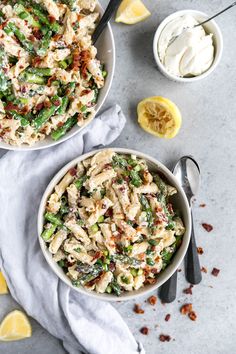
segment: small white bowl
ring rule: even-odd
[[[199,76],[187,78],[175,76],[168,72],[164,65],[161,63],[158,52],[158,42],[161,34],[167,24],[171,21],[182,16],[186,15],[190,15],[194,17],[198,22],[202,22],[211,16],[202,12],[194,10],[183,10],[174,13],[169,16],[163,20],[157,29],[154,37],[153,46],[153,51],[156,63],[161,73],[169,79],[177,82],[181,82],[188,83],[198,81],[205,78],[211,74],[215,70],[219,63],[221,59],[223,50],[223,39],[221,31],[219,27],[214,20],[210,21],[203,26],[207,34],[208,33],[213,33],[213,42],[215,50],[214,56],[214,60],[210,68],[205,72]]]
[[[50,267],[61,280],[76,291],[83,294],[97,299],[109,301],[123,301],[133,299],[139,296],[148,294],[150,292],[158,288],[169,279],[179,266],[183,259],[187,250],[191,233],[191,221],[190,210],[188,202],[184,192],[177,179],[164,165],[155,159],[147,155],[137,151],[121,148],[112,148],[113,151],[123,154],[133,154],[140,158],[145,159],[150,169],[153,171],[159,172],[164,175],[169,183],[177,189],[178,193],[172,200],[174,206],[180,210],[182,215],[186,231],[183,237],[182,243],[169,266],[161,273],[157,279],[157,283],[152,285],[146,285],[138,290],[137,291],[127,292],[118,297],[112,294],[100,294],[93,291],[89,291],[82,287],[75,287],[71,284],[71,280],[66,275],[56,262],[52,258],[52,254],[49,252],[45,242],[41,237],[42,229],[43,231],[45,207],[48,199],[55,187],[67,172],[69,170],[80,162],[92,156],[102,150],[93,151],[77,158],[70,162],[60,170],[50,182],[44,193],[39,207],[38,216],[38,236],[40,245],[43,253]]]
[[[100,63],[105,64],[105,68],[108,74],[106,78],[104,87],[100,90],[97,103],[95,108],[96,116],[103,105],[110,90],[114,74],[115,66],[115,45],[114,38],[111,26],[108,22],[107,28],[106,27],[96,43],[96,47],[98,51],[97,57],[102,62]],[[92,120],[88,120],[82,127],[75,125],[70,131],[65,134],[65,136],[57,141],[55,141],[49,136],[45,137],[45,139],[37,142],[33,145],[29,146],[25,144],[20,146],[11,145],[4,142],[5,141],[0,141],[0,148],[8,150],[23,151],[38,150],[48,148],[54,146],[63,142],[77,134],[87,126]],[[100,4],[97,4],[96,10],[101,16],[104,12]]]

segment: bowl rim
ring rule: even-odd
[[[168,72],[167,70],[160,60],[158,50],[158,42],[161,34],[166,25],[172,20],[177,17],[187,14],[191,14],[206,17],[204,18],[209,18],[210,16],[203,12],[197,10],[191,9],[186,9],[184,10],[180,10],[173,13],[169,15],[160,23],[155,32],[153,42],[153,52],[156,63],[161,72],[168,78],[177,82],[181,82],[188,83],[195,82],[203,79],[210,75],[214,71],[218,65],[222,57],[223,47],[223,38],[221,30],[217,23],[213,20],[209,21],[214,27],[214,39],[217,44],[214,60],[212,64],[208,70],[202,74],[197,76],[188,78],[180,77],[174,75]]]
[[[98,149],[79,156],[69,162],[56,173],[47,186],[41,199],[38,211],[37,224],[38,239],[43,254],[50,267],[61,280],[70,287],[79,293],[99,300],[112,301],[110,302],[125,301],[134,299],[140,296],[146,295],[160,287],[163,284],[170,278],[180,265],[187,251],[191,234],[191,220],[190,207],[186,195],[177,179],[169,169],[163,164],[151,156],[135,150],[123,148],[108,147],[106,148]],[[43,227],[44,220],[43,217],[45,211],[45,207],[48,197],[52,192],[55,186],[65,174],[68,170],[78,163],[94,155],[98,152],[109,149],[110,149],[118,153],[129,154],[133,154],[140,158],[142,158],[149,162],[154,164],[157,170],[161,170],[170,182],[174,184],[181,196],[184,203],[182,208],[186,213],[185,225],[186,229],[184,236],[184,242],[182,242],[181,248],[177,250],[176,254],[178,254],[178,261],[175,257],[168,267],[166,269],[166,276],[160,281],[152,285],[145,289],[145,286],[141,289],[142,291],[138,293],[134,293],[135,291],[125,293],[125,295],[119,296],[107,294],[100,294],[93,291],[89,291],[81,287],[74,287],[67,275],[61,272],[61,269],[53,259],[47,248],[45,241],[41,238],[41,234]]]
[[[0,149],[12,151],[32,151],[41,150],[53,147],[66,141],[73,137],[87,127],[97,116],[105,101],[106,100],[111,88],[114,76],[115,69],[116,63],[116,50],[114,36],[112,28],[110,22],[108,22],[107,27],[103,30],[106,31],[110,34],[111,46],[110,50],[112,51],[111,65],[112,69],[109,73],[109,77],[106,78],[107,86],[104,96],[99,104],[95,105],[95,115],[92,119],[88,119],[82,127],[78,127],[75,131],[68,136],[68,132],[58,141],[53,141],[52,139],[46,144],[41,146],[37,146],[33,145],[32,146],[26,145],[17,146],[8,144],[0,140]],[[104,11],[99,1],[97,4],[97,6],[100,14],[103,15]],[[100,89],[103,90],[104,88]]]

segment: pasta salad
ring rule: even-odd
[[[72,284],[77,287],[81,286],[89,290],[93,290],[99,293],[115,293],[118,297],[122,292],[136,290],[147,284],[153,284],[157,281],[158,275],[170,262],[172,257],[180,245],[185,228],[178,211],[174,210],[170,200],[171,196],[177,193],[176,189],[168,184],[156,173],[149,171],[146,161],[133,155],[124,155],[116,153],[110,149],[100,151],[93,156],[79,163],[67,172],[49,197],[46,206],[43,231],[41,235],[54,259],[71,280]]]
[[[97,58],[97,50],[92,44],[91,36],[95,28],[95,24],[99,16],[95,9],[98,0],[18,0],[8,1],[0,0],[0,138],[6,143],[19,146],[23,144],[32,145],[36,142],[44,139],[49,136],[56,141],[66,134],[74,125],[82,126],[87,121],[93,118],[99,91],[104,85],[104,79],[106,72]]]

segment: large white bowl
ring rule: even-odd
[[[206,33],[213,33],[213,43],[215,50],[214,56],[214,60],[210,68],[205,72],[199,76],[186,78],[184,77],[180,77],[170,74],[160,60],[158,52],[158,44],[160,36],[166,25],[173,20],[182,16],[186,15],[190,15],[194,17],[199,23],[209,18],[210,16],[202,12],[194,10],[182,10],[172,14],[164,19],[158,27],[155,34],[153,42],[153,51],[155,60],[159,69],[161,73],[169,79],[178,82],[186,83],[190,83],[201,80],[205,78],[211,74],[216,68],[221,60],[223,49],[223,39],[221,31],[219,27],[216,22],[212,20],[203,25],[204,29],[205,29]]]
[[[108,24],[101,35],[96,43],[96,46],[98,50],[98,54],[97,56],[101,63],[105,64],[105,67],[108,74],[106,78],[104,87],[100,90],[98,100],[96,107],[96,115],[104,103],[104,102],[109,92],[112,83],[115,67],[115,46],[113,34],[110,24]],[[0,141],[0,148],[10,150],[22,151],[37,150],[46,148],[54,146],[63,142],[70,138],[81,131],[83,129],[92,121],[88,120],[82,127],[74,126],[64,137],[57,141],[53,141],[49,136],[43,140],[36,143],[32,146],[24,145],[18,147],[18,146],[11,145],[4,142]],[[104,11],[99,3],[95,9],[102,15]]]
[[[178,194],[172,199],[174,206],[178,208],[181,212],[186,229],[181,246],[177,251],[171,263],[159,276],[155,285],[146,285],[142,288],[136,291],[122,293],[122,296],[117,297],[116,295],[110,294],[99,294],[95,292],[88,291],[82,287],[75,287],[71,284],[71,280],[67,277],[61,268],[52,258],[52,254],[49,252],[45,242],[40,236],[43,230],[45,207],[47,201],[55,186],[59,182],[69,169],[73,167],[78,163],[92,156],[101,150],[93,151],[77,158],[70,162],[59,171],[51,181],[46,189],[41,201],[38,214],[38,236],[40,245],[43,253],[49,265],[59,278],[76,291],[88,296],[101,300],[114,301],[129,300],[148,293],[158,288],[169,279],[179,266],[182,261],[187,249],[189,243],[191,231],[191,219],[189,205],[184,192],[176,178],[164,165],[155,159],[145,154],[132,150],[120,148],[112,148],[113,151],[124,154],[133,154],[140,158],[145,159],[151,171],[159,172],[166,177],[167,181],[178,190]]]

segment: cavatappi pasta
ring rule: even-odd
[[[169,264],[173,255],[179,246],[185,230],[182,220],[177,211],[173,210],[170,197],[178,191],[169,185],[157,174],[150,171],[145,161],[134,156],[118,154],[109,149],[101,151],[69,170],[56,187],[48,199],[46,207],[44,228],[41,236],[47,244],[54,260],[62,267],[74,286],[81,286],[99,293],[114,293],[119,296],[122,292],[136,290],[145,285],[155,283],[159,273]]]
[[[63,136],[76,124],[80,127],[87,121],[93,118],[99,90],[104,86],[104,78],[106,74],[96,56],[98,51],[92,44],[91,36],[95,28],[99,15],[95,10],[97,0],[18,0],[8,1],[0,0],[0,138],[6,143],[19,146],[23,144],[32,145],[36,142],[44,139],[48,135],[54,140],[58,140]]]

